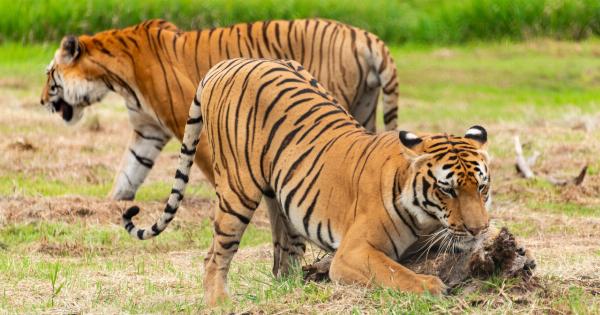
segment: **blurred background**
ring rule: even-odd
[[[150,18],[164,18],[184,29],[190,29],[219,26],[242,22],[270,19],[288,19],[310,17],[330,18],[363,28],[376,34],[388,43],[453,44],[486,40],[521,40],[544,36],[560,39],[579,40],[600,34],[600,2],[593,0],[473,0],[455,1],[449,0],[363,1],[307,0],[276,1],[268,0],[198,0],[176,1],[161,0],[139,1],[97,0],[77,1],[55,0],[43,1],[1,0],[3,11],[0,22],[0,40],[26,43],[56,41],[66,34],[88,34],[107,29],[125,27]]]
[[[211,239],[208,217],[214,206],[214,191],[196,170],[182,208],[167,232],[151,242],[132,241],[119,225],[121,211],[132,203],[106,200],[131,130],[123,100],[114,94],[88,109],[84,120],[72,128],[38,105],[46,69],[63,36],[85,34],[132,25],[151,18],[164,18],[187,30],[261,20],[318,17],[338,20],[373,32],[388,44],[398,67],[400,85],[399,127],[415,131],[461,133],[476,123],[488,128],[494,199],[492,217],[497,226],[508,226],[538,258],[537,284],[530,287],[505,279],[492,279],[452,297],[437,298],[413,296],[393,291],[303,282],[300,274],[278,281],[270,276],[271,261],[269,224],[264,213],[257,213],[231,269],[231,284],[235,303],[224,308],[222,312],[293,312],[297,313],[384,312],[559,313],[600,314],[600,37],[600,0],[422,0],[318,1],[226,0],[148,1],[134,0],[42,1],[0,0],[0,211],[0,313],[79,312],[110,313],[203,312],[201,294],[202,258]],[[136,203],[149,210],[139,219],[147,224],[161,212],[177,162],[179,142],[169,142],[137,196]],[[538,177],[524,180],[515,170],[514,136],[520,136],[525,156],[540,155],[531,168]],[[582,184],[555,185],[557,181],[574,178],[586,166]],[[307,262],[320,254],[310,250]]]

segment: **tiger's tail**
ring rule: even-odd
[[[201,82],[199,86],[189,111],[189,116],[186,125],[179,158],[179,165],[175,175],[175,181],[163,213],[161,217],[152,225],[150,229],[143,229],[136,227],[131,219],[138,214],[141,209],[137,206],[133,206],[127,209],[122,216],[122,222],[124,227],[130,235],[139,239],[144,240],[152,238],[164,231],[175,216],[179,206],[184,196],[185,189],[188,183],[190,171],[192,166],[203,125],[203,119],[201,109],[200,99],[204,82]]]

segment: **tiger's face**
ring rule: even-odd
[[[75,37],[70,36],[64,38],[61,43],[61,47],[57,50],[53,59],[46,69],[47,81],[43,89],[41,99],[41,104],[47,108],[50,112],[59,113],[65,122],[69,124],[74,124],[82,118],[83,114],[84,108],[100,100],[110,91],[102,78],[103,69],[86,58],[85,46]]]
[[[491,203],[490,177],[488,163],[489,158],[485,149],[487,141],[487,132],[483,127],[476,126],[469,128],[463,137],[458,137],[451,135],[428,135],[420,137],[412,133],[404,131],[400,131],[400,138],[405,150],[405,154],[411,162],[408,179],[404,185],[401,204],[414,215],[420,216],[425,221],[438,221],[457,244],[468,245],[482,238],[488,230],[489,223],[488,208]]]

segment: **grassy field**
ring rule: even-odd
[[[516,40],[538,36],[551,36],[556,38],[580,40],[593,34],[600,35],[600,2],[592,0],[390,0],[353,1],[349,2],[333,0],[292,0],[288,1],[262,0],[196,0],[180,1],[158,0],[143,1],[95,0],[80,1],[58,0],[35,1],[31,0],[0,0],[0,41],[40,42],[59,39],[66,34],[92,33],[114,27],[122,27],[138,23],[144,19],[161,17],[174,22],[184,29],[204,27],[221,26],[234,23],[277,18],[289,19],[294,18],[319,17],[335,19],[365,28],[377,34],[390,43],[403,43],[408,42],[445,44],[472,41],[508,39]]]
[[[537,257],[536,285],[529,291],[518,281],[498,278],[475,282],[475,289],[463,289],[448,297],[415,296],[390,290],[337,285],[330,283],[304,283],[298,270],[289,278],[275,279],[270,275],[271,257],[270,234],[265,213],[257,213],[229,273],[233,302],[214,312],[369,313],[522,313],[592,314],[600,312],[600,139],[600,42],[596,39],[577,43],[540,40],[517,43],[474,44],[434,48],[411,45],[392,48],[401,79],[400,127],[408,130],[460,133],[475,123],[488,128],[492,158],[494,205],[491,215],[496,225],[509,227]],[[88,110],[85,121],[70,129],[55,115],[49,115],[38,105],[45,67],[56,47],[45,45],[22,46],[15,44],[0,45],[0,135],[0,286],[0,313],[122,313],[196,313],[206,311],[202,299],[202,261],[211,238],[207,220],[214,204],[214,192],[196,170],[191,178],[192,187],[176,220],[162,236],[147,242],[134,241],[120,228],[120,212],[132,203],[105,200],[126,144],[124,140],[128,124],[122,101],[114,95]],[[136,203],[143,207],[142,222],[149,223],[160,214],[176,164],[178,144],[172,141],[158,160]],[[585,164],[590,165],[583,185],[556,187],[544,180],[525,181],[514,172],[513,135],[520,135],[527,154],[539,150],[542,154],[534,168],[537,173],[561,178],[574,176]],[[322,253],[311,250],[304,259],[309,262]]]

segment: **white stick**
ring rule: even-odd
[[[518,171],[522,174],[524,178],[529,179],[534,178],[535,176],[533,172],[530,168],[529,164],[524,157],[523,154],[522,146],[518,135],[517,134],[514,138],[515,149],[517,157],[516,158],[516,167]]]

